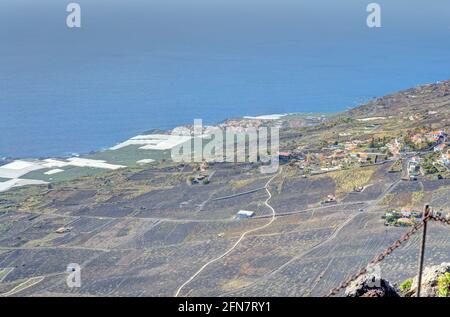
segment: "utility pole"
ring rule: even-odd
[[[420,248],[419,259],[418,278],[417,293],[417,297],[420,297],[421,290],[422,276],[423,267],[424,261],[425,250],[426,238],[428,217],[430,212],[430,207],[429,205],[425,205],[425,206],[422,218],[423,224],[423,229],[421,243]]]

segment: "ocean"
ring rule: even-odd
[[[2,0],[0,4],[0,157],[33,158],[83,153],[108,147],[146,130],[165,129],[192,123],[196,117],[208,124],[217,123],[227,118],[277,113],[342,111],[363,103],[372,98],[418,85],[450,78],[450,2],[446,0],[422,1],[417,0],[377,1],[382,9],[382,28],[367,28],[367,1],[295,0],[228,0],[189,0],[121,1],[117,0],[77,1],[82,9],[82,28],[70,29],[65,25],[67,3],[60,0]]]

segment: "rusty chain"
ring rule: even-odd
[[[445,224],[449,224],[450,226],[450,218],[446,218],[441,216],[430,215],[429,218],[435,221],[437,221],[441,222]]]
[[[325,297],[330,297],[335,295],[339,293],[339,291],[349,286],[350,283],[354,281],[368,272],[367,268],[371,265],[374,265],[382,261],[396,249],[400,247],[403,243],[407,241],[420,229],[424,226],[424,223],[430,220],[438,221],[450,225],[450,220],[443,217],[430,214],[426,217],[421,222],[417,224],[409,231],[396,241],[390,246],[382,252],[375,257],[368,265],[360,270],[355,274],[351,276],[343,282],[337,287],[332,289]]]

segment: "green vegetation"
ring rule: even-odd
[[[385,220],[387,224],[394,225],[396,222],[397,218],[394,214],[390,213],[386,213],[384,217]]]
[[[419,192],[413,192],[412,195],[412,200],[411,204],[414,206],[418,205],[423,199],[425,195],[426,194],[422,191],[417,191]]]
[[[422,165],[423,169],[425,172],[425,174],[434,174],[440,171],[434,166],[434,162],[435,162],[437,158],[435,153],[429,153],[425,155],[424,158]]]
[[[412,285],[412,279],[408,279],[406,280],[400,284],[400,288],[401,292],[405,293],[406,292],[410,290]]]
[[[438,277],[438,296],[441,297],[450,297],[450,273],[448,272],[447,272],[442,275]]]
[[[354,190],[354,188],[362,187],[367,184],[376,169],[372,168],[356,168],[349,170],[344,170],[328,173],[327,176],[329,176],[335,181],[338,194],[339,193],[343,193],[350,192]]]
[[[382,137],[384,138],[375,138],[373,137],[370,142],[369,147],[373,149],[380,149],[385,146],[388,142],[388,140],[386,136]]]
[[[382,217],[385,221],[385,225],[394,226],[412,226],[416,224],[419,220],[421,218],[421,214],[418,212],[414,212],[404,213],[393,210],[389,210],[391,211],[386,211],[384,215]]]
[[[399,159],[390,167],[389,172],[391,173],[402,172],[402,159]]]
[[[255,182],[255,179],[249,178],[247,179],[234,180],[230,181],[230,184],[233,188],[238,189],[245,187]]]
[[[390,205],[391,202],[395,199],[396,195],[392,193],[387,194],[382,200],[381,203],[382,205],[386,205],[386,206]]]
[[[411,139],[411,135],[407,135],[403,137],[403,143],[412,150],[419,151],[417,150],[422,150],[430,147],[435,143],[431,141],[425,141],[414,143]],[[415,129],[418,130],[414,133],[420,133],[418,132],[423,130],[422,129]]]
[[[110,172],[107,170],[98,168],[86,167],[82,167],[68,166],[64,167],[64,171],[56,174],[50,175],[43,174],[51,169],[40,170],[34,171],[27,174],[21,178],[27,179],[40,180],[55,183],[69,181],[78,179],[82,177],[93,176],[103,173]]]
[[[136,166],[136,162],[140,160],[147,159],[152,159],[156,161],[161,161],[166,160],[170,158],[170,151],[150,150],[141,150],[138,145],[129,145],[129,146],[116,150],[108,150],[97,152],[87,156],[88,159],[101,160],[107,161],[108,163],[129,166]]]
[[[53,232],[52,232],[40,239],[31,240],[24,244],[23,246],[27,248],[31,248],[47,246],[52,246],[53,239],[54,240],[62,236],[61,235]]]

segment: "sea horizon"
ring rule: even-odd
[[[206,124],[215,124],[229,118],[273,113],[314,112],[332,113],[362,104],[374,98],[422,84],[448,79],[450,41],[445,41],[449,29],[447,12],[450,8],[450,1],[436,0],[439,5],[431,7],[421,1],[379,1],[382,8],[382,28],[368,28],[366,2],[358,0],[339,2],[328,0],[317,0],[269,2],[250,0],[244,2],[233,0],[211,4],[203,0],[192,0],[188,4],[180,0],[147,2],[132,0],[125,5],[117,1],[79,1],[82,8],[82,27],[71,29],[67,27],[65,5],[56,0],[29,3],[25,7],[21,1],[5,0],[0,3],[0,131],[0,157],[50,157],[95,151],[109,146],[147,130],[156,129],[165,130],[190,123],[198,117]]]

